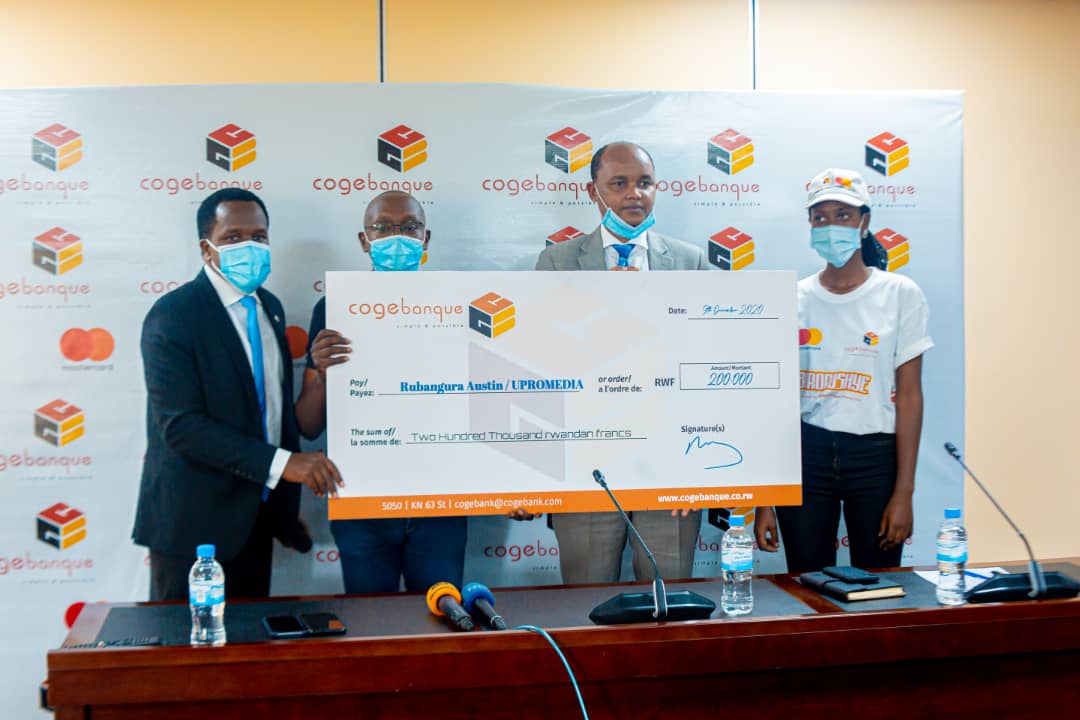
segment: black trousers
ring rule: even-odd
[[[238,555],[227,562],[221,562],[225,576],[227,599],[242,598],[269,598],[273,547],[272,514],[264,503],[260,509],[250,536]],[[188,597],[188,575],[196,558],[167,555],[151,550],[150,601],[186,601]]]
[[[778,507],[776,511],[789,573],[813,572],[836,563],[838,526],[842,509],[847,527],[852,565],[863,569],[899,566],[903,546],[887,550],[880,549],[878,533],[882,517],[896,483],[896,435],[884,433],[861,435],[829,431],[803,422],[802,435],[803,505],[796,507]]]

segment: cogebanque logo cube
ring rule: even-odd
[[[908,264],[910,257],[910,243],[907,237],[889,228],[885,228],[873,234],[886,252],[887,260],[887,271],[894,271]]]
[[[82,158],[83,141],[80,133],[61,124],[55,123],[34,134],[32,144],[32,159],[37,163],[53,171],[62,171],[79,162]]]
[[[889,132],[883,132],[867,140],[865,162],[868,167],[885,176],[891,176],[907,168],[910,163],[910,146],[906,141]]]
[[[62,399],[57,399],[37,409],[34,418],[34,435],[47,443],[60,447],[65,446],[75,441],[84,435],[85,429],[84,423],[85,417],[84,412],[78,407]]]
[[[728,129],[710,139],[708,143],[707,163],[732,176],[754,164],[754,146],[750,138],[733,129]]]
[[[83,260],[83,244],[80,237],[60,227],[54,227],[49,230],[35,237],[33,242],[32,253],[32,261],[34,265],[54,275],[61,275],[82,264]]]
[[[754,251],[755,247],[751,236],[734,227],[728,227],[710,237],[708,248],[708,258],[710,263],[724,270],[741,270],[752,264],[755,258]]]
[[[252,163],[256,160],[256,139],[254,134],[230,122],[207,135],[206,156],[207,161],[227,171],[235,171]]]
[[[552,245],[568,241],[583,236],[585,233],[572,226],[567,226],[546,237],[547,239],[546,245]]]
[[[470,302],[469,308],[469,326],[474,330],[490,338],[495,338],[515,327],[515,308],[512,301],[494,292],[490,292]]]
[[[403,124],[379,135],[377,149],[379,162],[399,172],[405,172],[425,162],[428,156],[427,151],[428,144],[423,134]]]
[[[879,340],[879,336],[872,331],[864,334],[863,340],[864,344],[870,347],[878,346]]]
[[[87,536],[87,522],[85,513],[62,502],[58,502],[40,512],[37,516],[37,539],[60,550],[64,550],[84,540]]]
[[[593,156],[593,144],[589,135],[568,126],[546,137],[545,142],[545,162],[550,165],[568,174],[572,173],[590,164]]]

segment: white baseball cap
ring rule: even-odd
[[[837,168],[829,168],[814,177],[809,183],[807,202],[805,208],[809,208],[821,202],[828,201],[835,201],[855,207],[870,206],[870,199],[864,179],[857,171]]]

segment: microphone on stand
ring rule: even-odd
[[[706,619],[717,609],[714,602],[696,593],[684,590],[668,593],[653,554],[609,488],[601,471],[593,470],[593,478],[606,492],[625,522],[629,531],[645,552],[654,570],[653,593],[622,593],[595,607],[588,617],[596,624],[618,624],[650,621]]]
[[[997,575],[982,582],[965,593],[967,600],[974,603],[987,602],[1000,602],[1027,599],[1071,598],[1080,593],[1080,584],[1059,572],[1044,573],[1036,560],[1027,538],[963,460],[956,446],[951,442],[946,442],[943,447],[961,466],[1021,539],[1026,549],[1029,559],[1027,576],[1017,574]]]
[[[507,630],[508,626],[503,618],[496,612],[494,595],[488,587],[480,583],[472,582],[462,587],[462,596],[465,610],[492,630]]]
[[[434,615],[446,618],[454,630],[469,631],[473,630],[475,626],[471,617],[461,605],[462,597],[460,593],[453,584],[446,582],[439,582],[430,587],[426,595],[426,605]]]

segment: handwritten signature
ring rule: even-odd
[[[713,441],[703,441],[700,435],[697,435],[689,442],[683,456],[688,456],[692,450],[700,450],[714,446],[728,449],[735,454],[735,458],[730,462],[723,464],[713,465],[704,467],[705,470],[710,470],[727,468],[736,466],[742,463],[744,459],[743,453],[735,446],[725,442]]]

